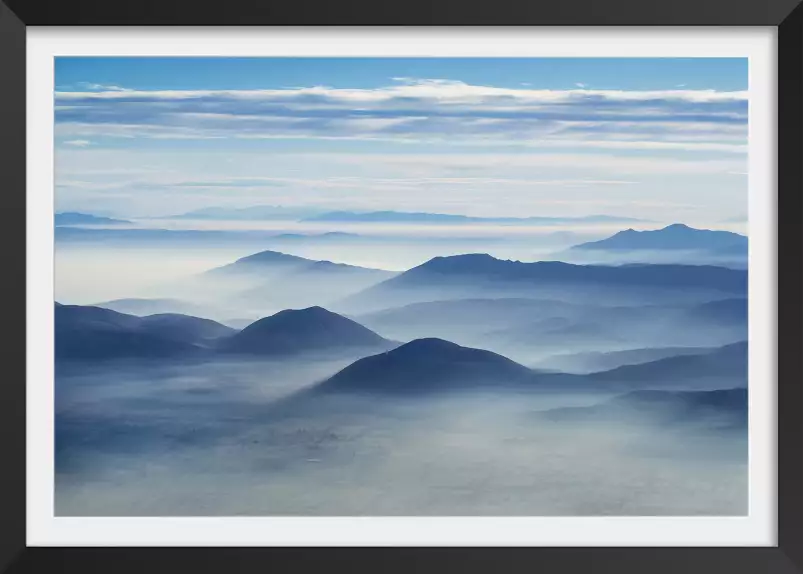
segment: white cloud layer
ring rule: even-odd
[[[56,129],[61,138],[242,139],[304,138],[309,139],[349,139],[412,142],[443,142],[453,145],[502,145],[699,150],[744,153],[747,134],[747,93],[706,90],[624,91],[587,89],[549,90],[479,86],[455,81],[396,78],[393,85],[371,89],[346,89],[321,86],[264,90],[239,90],[147,91],[97,87],[90,91],[56,93]]]

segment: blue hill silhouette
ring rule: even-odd
[[[587,375],[590,379],[600,382],[611,382],[631,384],[644,387],[652,385],[662,386],[673,385],[682,386],[688,383],[709,379],[732,381],[732,385],[747,386],[747,358],[748,342],[739,342],[714,349],[707,353],[669,357],[635,365],[624,365],[610,370]]]
[[[580,244],[571,248],[577,250],[690,250],[711,251],[719,253],[746,253],[748,241],[747,237],[736,233],[718,230],[696,229],[683,224],[677,223],[658,230],[637,231],[633,229],[629,229],[619,232],[608,238],[597,241]]]
[[[322,391],[347,391],[371,393],[410,393],[440,391],[487,386],[503,388],[512,385],[517,387],[535,382],[533,371],[505,357],[485,350],[465,347],[437,338],[416,339],[387,352],[360,359],[322,383],[318,389]]]
[[[57,304],[55,308],[55,354],[57,359],[94,360],[125,358],[163,358],[196,354],[213,339],[227,335],[234,331],[230,328],[210,320],[185,315],[167,314],[138,317],[98,307]]]
[[[367,291],[377,291],[407,287],[464,285],[468,282],[482,285],[509,284],[541,286],[552,285],[655,287],[660,288],[681,288],[685,287],[706,288],[733,293],[745,293],[747,285],[747,275],[745,271],[713,266],[636,264],[619,266],[579,265],[555,261],[525,262],[498,259],[486,254],[467,254],[445,257],[436,257],[423,264],[385,281]]]
[[[239,332],[221,341],[218,348],[221,352],[271,356],[308,352],[362,348],[385,349],[394,344],[356,322],[318,306],[296,310],[285,310],[252,323]]]

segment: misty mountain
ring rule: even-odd
[[[566,407],[549,410],[539,414],[539,418],[556,422],[624,424],[647,424],[662,427],[669,427],[687,430],[703,427],[709,430],[732,431],[743,431],[747,428],[748,416],[747,388],[732,388],[706,391],[684,391],[640,390],[621,395],[599,404],[587,407]]]
[[[394,344],[356,322],[317,306],[298,310],[285,310],[252,323],[239,332],[219,342],[218,348],[221,352],[269,356],[291,355],[306,352],[319,352],[370,349],[376,350],[388,348]]]
[[[693,318],[699,321],[706,321],[716,325],[741,326],[746,330],[748,321],[748,302],[747,298],[732,298],[707,302],[696,306],[688,310],[688,315]]]
[[[145,316],[141,318],[140,328],[152,332],[157,333],[162,337],[180,341],[186,341],[198,344],[234,334],[237,330],[212,320],[176,313],[162,313]]]
[[[585,243],[573,247],[574,250],[639,250],[656,251],[669,250],[700,251],[735,254],[747,253],[748,237],[736,233],[725,231],[701,229],[696,229],[683,224],[673,224],[664,228],[656,230],[637,231],[633,229],[627,229],[603,240]]]
[[[628,345],[630,339],[626,319],[617,324],[611,324],[595,319],[593,315],[583,319],[573,319],[557,316],[522,322],[506,328],[486,332],[482,336],[494,350],[504,351],[517,359],[525,359],[527,350],[531,348],[540,353],[571,348],[582,349],[601,349],[619,348]]]
[[[314,261],[296,256],[274,251],[266,250],[238,259],[232,263],[207,271],[204,275],[228,275],[232,276],[237,275],[257,275],[280,269],[298,268],[315,263]]]
[[[207,247],[220,247],[224,245],[251,246],[262,245],[276,234],[270,231],[252,230],[175,229],[131,228],[88,228],[64,226],[56,226],[54,232],[55,241],[97,247],[108,247],[121,245],[130,246],[145,246]]]
[[[197,343],[205,342],[210,335],[228,333],[228,328],[222,325],[212,326],[212,321],[184,316],[156,316],[152,318],[137,317],[98,307],[67,305],[56,305],[55,310],[55,355],[57,359],[84,360],[98,360],[128,358],[162,358],[193,355],[202,349]]]
[[[198,343],[233,334],[235,330],[212,320],[178,313],[164,313],[141,316],[122,313],[101,307],[72,305],[58,305],[56,311],[56,323],[73,328],[101,328],[136,331],[151,334],[160,338],[189,343]]]
[[[451,340],[457,337],[463,340],[471,340],[465,337],[479,336],[493,329],[503,329],[520,323],[528,318],[544,318],[557,316],[568,316],[580,313],[579,306],[560,301],[518,298],[478,298],[429,301],[409,304],[355,316],[362,324],[396,338],[411,339],[426,337],[436,337]]]
[[[250,310],[254,309],[263,312],[277,309],[296,308],[326,304],[362,290],[395,275],[393,272],[325,261],[317,261],[273,251],[263,251],[240,259],[230,264],[210,270],[197,277],[197,288],[205,290],[210,297],[229,299],[234,303]]]
[[[284,233],[273,236],[269,240],[270,245],[296,245],[300,244],[307,245],[325,244],[361,241],[364,239],[361,235],[351,233],[339,232],[328,232],[317,234],[306,234]]]
[[[566,301],[590,301],[634,305],[640,302],[652,304],[668,301],[683,301],[708,300],[729,294],[744,295],[747,288],[747,275],[745,271],[712,266],[668,265],[634,265],[614,266],[580,265],[551,261],[529,263],[498,259],[486,254],[468,254],[448,257],[437,257],[353,296],[343,302],[344,307],[363,311],[433,300],[473,298],[501,298],[518,297],[556,299]]]
[[[384,353],[363,358],[345,368],[321,384],[317,390],[332,392],[393,393],[414,393],[453,390],[487,386],[500,388],[530,384],[535,382],[535,372],[503,356],[485,350],[465,347],[437,338],[416,339]]]
[[[246,275],[256,277],[265,277],[278,271],[283,272],[291,271],[295,273],[315,272],[361,275],[374,277],[378,280],[392,276],[392,272],[327,261],[318,261],[270,250],[266,250],[241,258],[230,264],[210,270],[205,275],[228,276]]]
[[[574,303],[553,300],[517,298],[458,299],[421,302],[352,316],[362,324],[395,339],[408,340],[426,337],[443,338],[462,345],[488,349],[530,366],[574,372],[595,372],[633,363],[644,362],[678,354],[687,354],[746,339],[746,323],[735,320],[714,320],[697,312],[699,305],[653,305],[637,303],[625,306],[598,304],[599,297],[578,298]],[[570,355],[551,364],[541,362],[557,354],[564,355],[570,351]],[[702,305],[717,308],[718,301]],[[643,348],[648,347],[667,348],[663,351]],[[621,355],[613,352],[625,350]]]
[[[295,220],[315,214],[321,210],[312,208],[274,206],[262,205],[240,208],[212,207],[203,208],[179,214],[161,217],[156,219],[184,219],[207,220],[238,220],[242,221],[279,220]]]
[[[54,225],[59,226],[86,225],[115,225],[132,223],[129,221],[83,213],[75,212],[62,212],[54,214]]]
[[[686,388],[711,387],[712,385],[747,386],[747,378],[748,342],[740,342],[717,348],[707,353],[669,357],[641,364],[621,366],[610,370],[586,375],[590,381],[637,386],[643,388]]]
[[[533,224],[589,223],[635,222],[642,221],[637,219],[604,215],[595,215],[580,217],[527,217],[523,218],[507,217],[482,217],[448,214],[416,212],[381,211],[367,212],[335,211],[314,216],[303,220],[310,222],[339,222],[362,223],[403,223],[436,224],[484,223]]]
[[[586,374],[614,369],[626,365],[634,365],[646,363],[670,357],[703,354],[710,352],[715,349],[708,347],[658,347],[654,348],[642,348],[603,352],[595,351],[558,354],[550,356],[536,364],[538,368],[555,370],[573,373]]]
[[[204,306],[185,301],[179,299],[161,298],[127,298],[95,303],[91,306],[100,307],[128,314],[142,316],[168,313],[171,314],[176,314],[200,316],[204,314]]]

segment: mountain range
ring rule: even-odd
[[[299,208],[279,206],[260,205],[240,208],[228,207],[207,207],[179,214],[165,216],[156,219],[185,219],[208,220],[232,220],[249,221],[272,220],[296,220],[300,218],[307,217],[320,212],[322,210],[311,208]]]
[[[678,388],[714,385],[726,380],[731,386],[747,386],[748,368],[748,342],[740,342],[713,349],[711,352],[691,355],[672,356],[645,363],[625,365],[610,370],[587,375],[594,381],[655,388],[669,386]]]
[[[671,357],[702,354],[712,352],[715,348],[705,347],[647,347],[605,352],[595,351],[564,353],[552,355],[538,362],[535,366],[539,368],[579,374],[586,374],[614,369],[626,365],[637,365]]]
[[[734,254],[747,253],[748,237],[733,232],[717,230],[696,229],[680,223],[670,225],[661,229],[640,231],[629,229],[621,231],[610,237],[597,241],[589,242],[574,246],[573,250],[595,250],[616,251],[641,250],[658,251],[669,250],[702,251],[719,253]]]
[[[124,220],[76,212],[61,212],[54,215],[54,225],[59,226],[88,225],[113,225],[128,224],[132,222]]]
[[[206,290],[213,296],[233,299],[245,307],[261,309],[270,308],[295,308],[327,304],[360,291],[395,275],[393,272],[325,261],[319,261],[267,250],[237,260],[230,264],[207,271],[196,278],[197,286]]]
[[[436,257],[420,265],[371,287],[343,301],[343,308],[355,312],[365,312],[413,303],[437,300],[479,298],[535,298],[567,300],[580,298],[629,304],[641,299],[645,302],[704,300],[732,295],[745,295],[747,287],[747,271],[713,266],[636,264],[619,266],[579,265],[554,261],[524,262],[498,259],[486,254],[468,254],[446,257]]]
[[[540,224],[544,225],[574,223],[578,224],[644,222],[640,219],[605,215],[594,215],[578,217],[541,217],[537,216],[520,218],[514,217],[486,217],[418,212],[380,211],[369,212],[335,211],[308,217],[303,221],[312,222],[382,223],[452,224],[471,223],[522,224]]]
[[[139,317],[97,307],[55,304],[56,358],[61,360],[152,359],[188,356],[212,358],[218,355],[246,355],[269,358],[283,358],[305,353],[350,356],[359,359],[321,384],[319,389],[370,392],[422,392],[485,387],[529,389],[546,388],[613,390],[631,388],[688,389],[709,388],[713,385],[745,386],[747,379],[747,342],[737,343],[690,355],[672,356],[586,375],[554,374],[531,369],[500,354],[483,349],[463,346],[438,338],[422,338],[403,344],[385,338],[356,322],[320,307],[282,311],[254,322],[240,331],[209,320],[184,315],[166,314]]]

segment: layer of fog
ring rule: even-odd
[[[270,233],[310,234],[309,238],[274,238],[271,234],[255,236],[245,234],[203,239],[197,236],[142,240],[91,235],[79,240],[57,241],[55,253],[55,300],[75,304],[89,304],[124,298],[165,297],[208,304],[219,303],[178,282],[194,275],[264,250],[271,250],[316,260],[325,260],[369,268],[402,271],[421,264],[435,257],[479,252],[488,253],[500,258],[533,261],[545,258],[576,242],[599,238],[606,234],[602,231],[575,230],[557,231],[554,227],[528,228],[515,232],[482,226],[485,231],[458,226],[364,226],[356,237],[336,238],[319,236],[333,229],[319,226],[315,229],[276,227]],[[209,317],[224,320],[226,312]],[[107,231],[117,234],[119,225]],[[260,314],[274,309],[269,309],[257,310]]]
[[[538,416],[546,408],[594,405],[609,398],[599,394],[463,394],[401,399],[293,395],[343,366],[343,362],[306,360],[302,361],[189,364],[158,366],[59,367],[56,385],[56,515],[627,515],[741,515],[747,511],[746,437],[630,424],[592,425],[547,423]]]
[[[747,338],[746,323],[737,319],[720,320],[695,315],[701,301],[707,302],[706,298],[655,305],[648,296],[605,299],[603,290],[597,289],[594,297],[568,296],[566,291],[554,295],[562,297],[553,299],[490,298],[486,299],[440,300],[385,309],[379,311],[352,315],[355,320],[388,338],[403,341],[426,337],[438,337],[463,345],[491,350],[528,365],[539,367],[549,357],[571,353],[628,351],[636,349],[678,347],[706,349],[743,341]],[[584,372],[580,356],[577,361],[563,360],[562,369],[574,372]],[[689,354],[679,351],[664,356]]]

